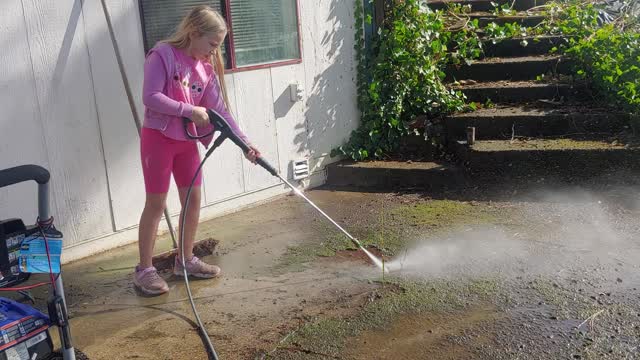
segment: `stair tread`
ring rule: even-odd
[[[329,165],[327,169],[327,178],[326,185],[332,187],[382,188],[387,189],[394,189],[410,187],[416,187],[426,189],[444,189],[464,183],[464,168],[454,163],[442,161],[369,161],[355,162],[346,160]]]
[[[529,40],[533,41],[537,39],[537,40],[541,41],[548,40],[560,40],[569,38],[563,35],[530,35],[528,36],[521,36],[511,37],[503,39],[498,39],[498,43],[505,41],[513,40],[514,41]],[[484,41],[489,42],[494,39],[490,37],[481,37],[481,40]]]
[[[468,16],[472,18],[486,18],[505,19],[509,19],[532,18],[546,18],[547,16],[539,14],[529,12],[525,11],[519,11],[513,14],[507,15],[496,15],[490,12],[482,11],[475,11],[463,15]]]
[[[543,117],[553,115],[576,114],[603,115],[611,116],[612,115],[626,115],[626,113],[611,108],[590,106],[589,104],[578,103],[574,104],[557,104],[557,105],[541,102],[538,103],[528,104],[501,105],[489,108],[483,108],[470,112],[452,114],[449,118],[459,119],[485,117],[491,118],[500,117],[518,117],[516,116],[530,117],[534,116],[539,117]]]
[[[478,60],[474,60],[471,66],[475,64],[508,64],[519,63],[540,62],[557,61],[562,60],[567,58],[561,55],[532,55],[530,56],[501,57],[490,57]]]
[[[536,151],[559,151],[582,150],[592,150],[596,151],[638,149],[638,144],[626,143],[617,139],[610,137],[592,135],[579,138],[560,137],[556,138],[517,138],[513,140],[480,140],[475,142],[470,148],[475,152]]]
[[[448,84],[451,88],[456,90],[473,89],[496,88],[496,87],[503,88],[541,88],[551,86],[570,86],[574,84],[562,81],[532,81],[512,81],[508,80],[492,81],[479,82],[479,81],[464,82],[459,80],[459,84],[452,83]]]
[[[569,59],[562,55],[536,54],[523,54],[520,56],[508,56],[500,57],[492,56],[476,60],[467,65],[448,65],[445,71],[446,75],[445,80],[450,81],[457,79],[473,80],[482,82],[506,80],[515,81],[530,81],[535,80],[542,74],[548,74],[551,78],[556,78],[562,75],[569,75],[571,72],[570,68],[572,63]]]
[[[350,162],[339,162],[336,166],[352,168],[389,169],[425,170],[443,170],[452,167],[452,164],[440,162],[420,161],[394,161],[391,160],[387,161],[372,161]]]
[[[428,0],[425,2],[429,5],[450,4],[474,4],[489,3],[493,2],[501,4],[512,4],[513,2],[509,0],[496,1],[494,0]],[[550,0],[539,0],[540,6]]]

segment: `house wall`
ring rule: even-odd
[[[0,75],[0,168],[32,163],[43,166],[51,171],[51,207],[57,226],[65,235],[64,262],[136,241],[138,220],[144,204],[144,188],[139,159],[139,140],[111,43],[100,1],[62,0],[3,0],[0,4],[0,24],[2,44]],[[315,1],[299,0],[299,6],[303,61],[299,64],[226,74],[225,78],[231,94],[232,110],[245,132],[272,164],[277,164],[281,172],[292,179],[291,160],[309,157],[314,175],[299,186],[314,186],[324,182],[324,167],[333,160],[328,155],[331,149],[344,142],[357,123],[353,29],[354,1],[332,0]],[[262,202],[287,191],[279,181],[263,170],[248,163],[234,145],[225,142],[212,156],[204,168],[203,220]],[[138,3],[130,0],[107,0],[125,67],[140,118],[144,112],[141,99],[144,53]],[[36,187],[33,182],[0,189],[0,219],[20,217],[33,224],[37,213]],[[176,224],[180,205],[173,183],[167,203]],[[289,86],[297,82],[304,90],[303,101],[290,101]]]

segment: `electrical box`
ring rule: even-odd
[[[303,100],[304,91],[300,85],[296,83],[289,85],[290,97],[291,101],[293,102],[297,102]]]

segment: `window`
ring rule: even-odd
[[[157,42],[170,36],[182,18],[192,7],[203,4],[208,5],[220,12],[227,21],[229,32],[223,47],[227,68],[231,70],[244,70],[283,64],[301,62],[299,24],[297,0],[217,0],[213,1],[199,0],[140,0],[140,11],[142,22],[145,50],[152,48]]]

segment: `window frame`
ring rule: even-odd
[[[295,8],[295,13],[297,25],[297,40],[299,52],[299,57],[295,59],[282,60],[252,65],[242,66],[238,67],[236,63],[235,46],[233,39],[233,28],[231,16],[230,0],[216,0],[221,2],[223,16],[227,24],[228,32],[225,42],[226,50],[226,63],[225,74],[263,69],[302,63],[303,59],[300,7],[300,0],[294,0]],[[143,14],[142,1],[138,1],[139,14],[143,39],[143,47],[146,47],[146,41],[145,20]]]

